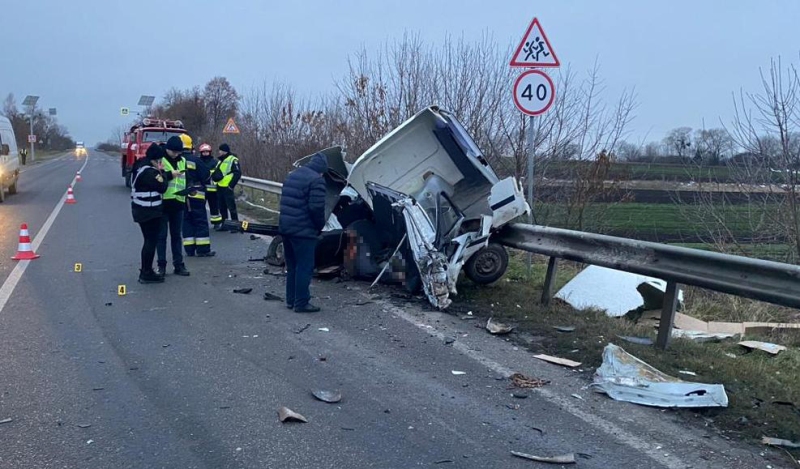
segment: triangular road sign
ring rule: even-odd
[[[225,134],[239,134],[240,132],[239,128],[238,128],[233,119],[234,118],[229,118],[223,130],[224,135]]]
[[[537,18],[534,18],[528,28],[522,40],[516,49],[509,66],[516,67],[559,67],[560,63]]]

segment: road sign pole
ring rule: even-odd
[[[30,134],[28,135],[34,135],[34,119],[33,106],[31,106],[30,111]],[[32,141],[30,141],[30,161],[33,162],[35,161],[35,143]]]
[[[534,116],[528,116],[527,142],[528,148],[527,182],[528,188],[528,192],[527,196],[530,207],[530,211],[528,217],[528,223],[533,225],[534,195],[534,160],[535,150],[534,146],[535,142],[534,133]],[[532,273],[532,253],[528,253],[527,262],[527,275],[530,280]]]

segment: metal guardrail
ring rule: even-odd
[[[552,297],[558,258],[664,279],[668,284],[660,322],[668,326],[659,328],[657,344],[666,349],[670,339],[676,310],[679,283],[800,309],[800,266],[656,243],[535,225],[511,224],[493,237],[495,241],[510,247],[550,257],[541,301],[547,305]],[[242,186],[280,195],[282,183],[242,176]]]
[[[244,176],[240,180],[240,184],[243,186],[258,190],[274,194],[280,195],[282,188],[282,184],[277,182]]]
[[[678,284],[685,284],[800,309],[800,266],[636,240],[534,225],[512,224],[505,227],[494,239],[507,246],[550,257],[542,300],[546,304],[552,296],[553,281],[556,273],[556,259],[565,259],[654,277],[666,280],[668,285],[660,324],[669,326],[659,328],[658,345],[664,348],[668,345],[675,313]]]

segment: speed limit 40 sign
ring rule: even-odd
[[[542,114],[547,111],[554,102],[555,92],[555,88],[553,82],[549,76],[540,70],[528,70],[520,75],[517,79],[514,86],[514,100],[515,104],[520,111],[527,115],[534,116]]]

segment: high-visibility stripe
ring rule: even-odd
[[[159,193],[154,191],[150,191],[148,192],[133,192],[133,196],[136,197],[142,197],[140,198],[149,197],[154,197],[159,196]]]
[[[210,222],[213,223],[218,223],[223,221],[223,218],[220,216],[211,216],[210,218]]]
[[[202,191],[198,191],[195,195],[191,195],[187,196],[193,199],[201,200],[205,200],[205,195]]]
[[[184,238],[183,241],[183,245],[186,246],[192,246],[196,244],[194,238]]]
[[[196,238],[196,245],[200,246],[203,245],[209,245],[212,243],[211,242],[210,238],[203,238],[200,237]]]
[[[216,186],[212,186],[210,185],[206,187],[206,192],[217,192],[217,190]]]
[[[175,193],[186,189],[186,177],[184,173],[182,175],[169,181],[168,187],[166,192],[163,196],[163,199],[174,199],[180,202],[185,202],[185,196],[180,196]],[[170,172],[177,169],[179,171],[185,171],[186,167],[186,161],[184,158],[180,158],[177,164],[177,168],[174,168],[171,163],[167,158],[162,158],[163,165],[166,172]]]
[[[144,207],[153,207],[158,206],[162,204],[162,200],[161,199],[153,201],[148,202],[146,201],[142,201],[138,199],[133,199],[132,202],[137,205]]]

